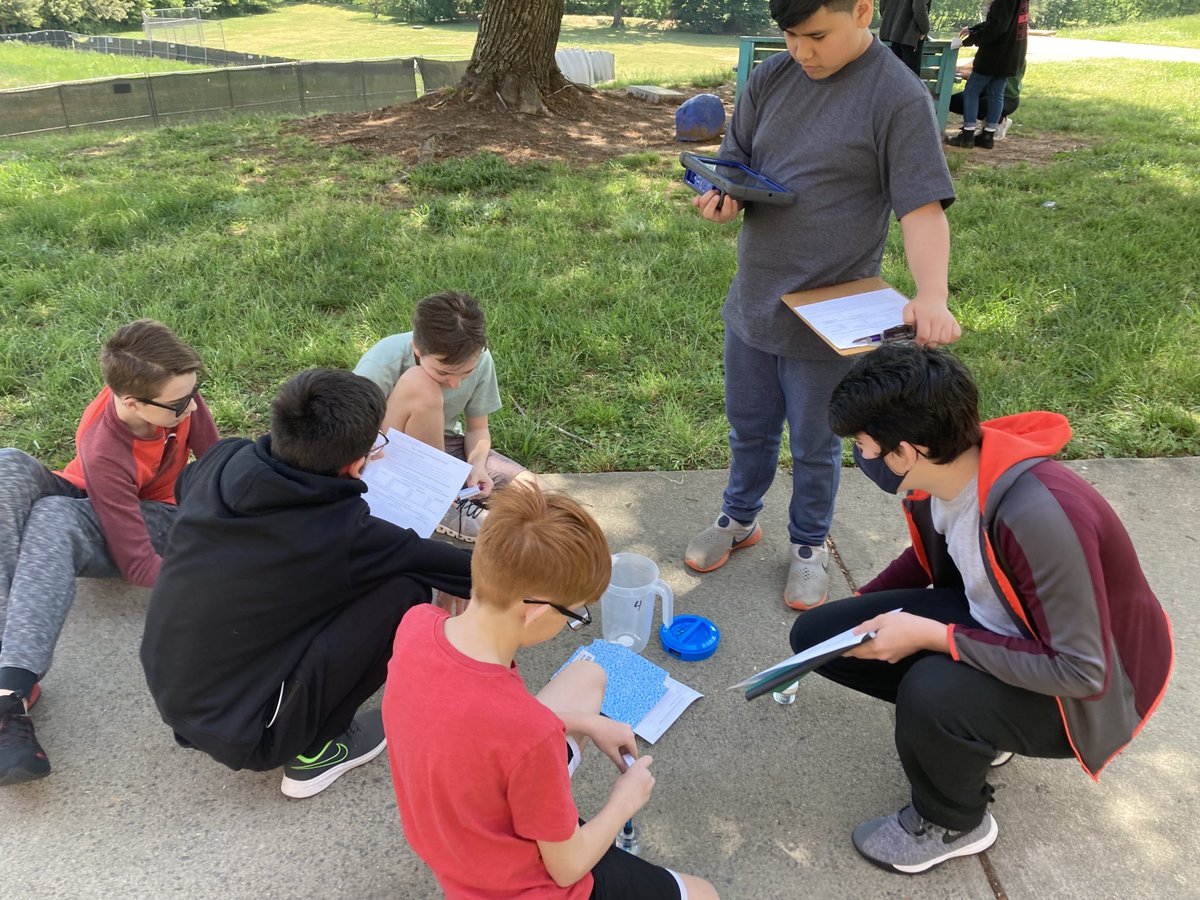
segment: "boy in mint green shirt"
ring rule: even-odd
[[[516,462],[492,450],[488,416],[502,408],[494,364],[486,343],[486,318],[476,299],[464,292],[446,291],[419,300],[413,314],[413,331],[383,338],[363,355],[353,372],[374,382],[389,399],[382,429],[392,428],[469,463],[472,467],[466,485],[480,488],[479,500],[484,500],[494,488],[516,479],[535,480],[534,476]],[[486,511],[473,499],[453,503],[436,531],[473,544]]]

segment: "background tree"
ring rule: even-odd
[[[487,0],[482,13],[478,35],[467,71],[459,87],[471,102],[489,105],[499,102],[506,109],[532,114],[544,114],[549,111],[548,103],[556,101],[561,104],[573,98],[577,90],[559,71],[554,56],[561,28],[565,0]]]

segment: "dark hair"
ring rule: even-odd
[[[386,399],[378,386],[368,379],[343,370],[311,369],[292,377],[280,389],[272,403],[271,414],[271,452],[274,457],[294,468],[317,474],[336,475],[345,467],[366,456],[376,440],[386,407]]]
[[[771,17],[782,30],[786,30],[805,21],[815,14],[823,7],[835,12],[852,12],[858,0],[770,0],[769,7]]]
[[[117,397],[154,398],[168,381],[177,376],[202,371],[202,362],[196,351],[177,337],[166,325],[150,319],[141,319],[120,327],[106,342],[100,354],[101,369],[105,382]]]
[[[911,341],[883,345],[861,357],[833,391],[830,402],[829,420],[832,431],[845,438],[864,432],[880,444],[881,456],[894,451],[902,441],[928,448],[930,461],[941,464],[950,462],[981,441],[977,388],[969,370],[960,360],[946,350],[921,348]]]
[[[447,365],[459,365],[482,351],[487,345],[486,323],[484,313],[477,300],[470,294],[458,291],[444,291],[424,298],[418,302],[413,315],[413,342],[420,351],[440,357]]]

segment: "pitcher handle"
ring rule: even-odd
[[[669,628],[673,621],[673,593],[671,588],[663,580],[659,579],[654,583],[655,589],[662,601],[662,620],[663,626]]]

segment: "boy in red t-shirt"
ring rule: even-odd
[[[153,586],[161,565],[161,555],[175,510],[174,484],[192,452],[198,459],[218,438],[216,427],[199,393],[200,356],[167,327],[153,320],[139,320],[119,328],[102,348],[100,363],[106,386],[85,410],[76,433],[76,457],[60,472],[52,472],[18,449],[0,449],[0,730],[0,786],[45,777],[52,767],[37,740],[27,711],[38,698],[38,683],[50,666],[53,650],[75,596],[75,576],[120,577],[140,586]]]
[[[429,865],[449,898],[625,898],[715,900],[716,890],[705,880],[659,867],[613,847],[622,825],[648,801],[654,783],[648,755],[626,767],[621,754],[637,755],[631,727],[599,715],[605,688],[604,670],[582,660],[567,667],[535,697],[528,692],[513,662],[516,649],[550,640],[566,623],[576,630],[592,621],[585,604],[597,600],[610,579],[611,557],[604,535],[592,517],[567,496],[518,483],[496,492],[472,561],[472,598],[464,613],[453,618],[433,606],[416,607],[404,618],[397,632],[383,703],[383,718],[394,782],[405,835],[413,849]],[[580,821],[570,790],[570,776],[589,737],[620,771],[605,807],[588,823]]]

